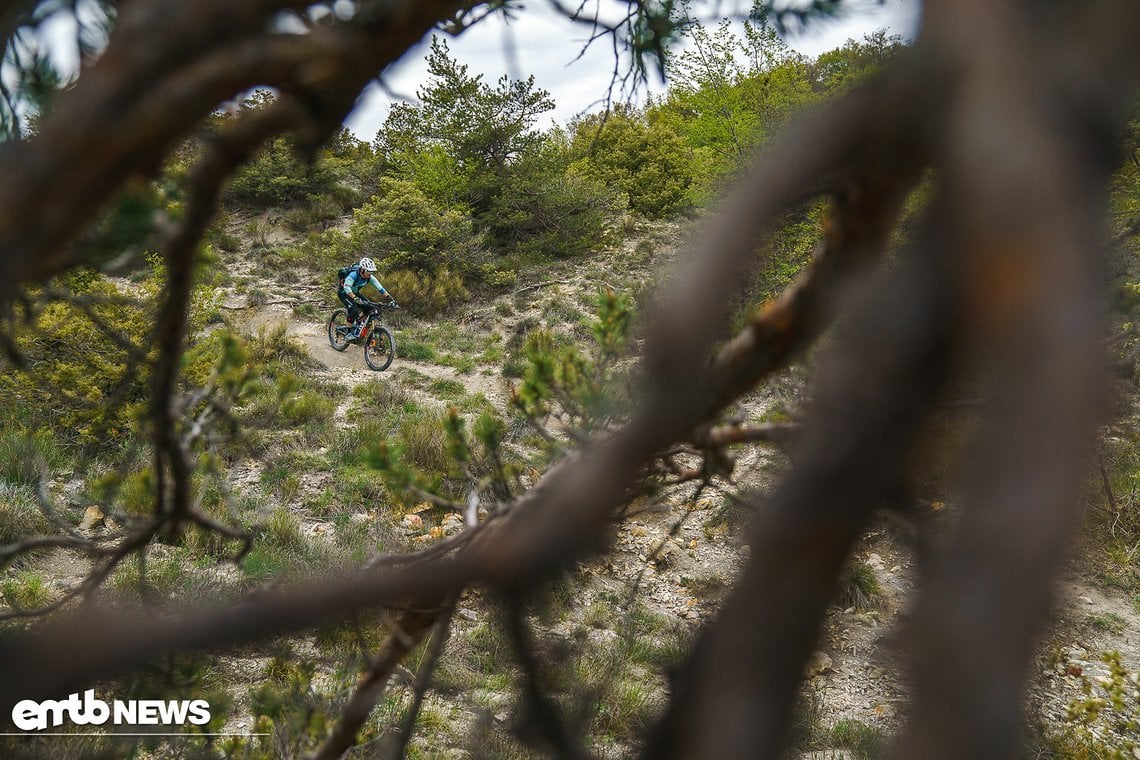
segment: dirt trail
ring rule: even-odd
[[[451,367],[409,360],[400,356],[401,336],[398,328],[391,328],[396,346],[396,356],[390,368],[384,372],[374,372],[367,367],[360,346],[349,346],[344,352],[337,352],[329,345],[326,329],[326,313],[313,318],[297,319],[288,305],[273,305],[247,312],[244,319],[237,320],[244,330],[254,333],[262,329],[270,330],[282,324],[286,327],[287,334],[299,340],[313,359],[331,371],[332,378],[350,387],[372,380],[398,374],[401,368],[409,369],[433,379],[451,380],[462,384],[468,394],[482,393],[496,408],[503,408],[509,397],[509,387],[498,374],[461,373]]]
[[[853,608],[829,612],[820,648],[809,666],[807,683],[821,707],[823,723],[830,725],[841,719],[854,719],[889,732],[899,726],[909,697],[903,658],[897,650],[900,617],[910,605],[918,575],[910,551],[888,535],[870,534],[855,555],[873,571],[883,594],[875,610],[858,611]],[[1098,660],[1101,652],[1116,650],[1130,669],[1140,668],[1140,618],[1127,595],[1098,585],[1075,572],[1061,583],[1055,625],[1046,633],[1028,685],[1029,711],[1055,728],[1062,724],[1067,705],[1081,694],[1082,676],[1096,678],[1107,674],[1107,667]],[[634,521],[623,528],[607,567],[597,573],[600,586],[624,587],[630,578],[641,577],[648,603],[695,626],[715,615],[719,594],[706,595],[694,589],[694,578],[714,587],[726,587],[748,551],[725,537],[705,537],[692,525],[683,540],[670,539],[671,515]],[[448,366],[413,361],[400,357],[401,332],[393,328],[398,353],[390,369],[380,374],[367,369],[359,345],[338,353],[328,345],[323,314],[298,320],[289,306],[272,305],[246,311],[236,320],[243,330],[254,333],[284,324],[288,334],[301,341],[312,358],[326,368],[328,377],[349,388],[376,379],[414,385],[417,395],[430,396],[422,377],[459,382],[469,394],[482,393],[495,407],[503,409],[511,391],[499,374],[461,373]],[[768,456],[755,454],[741,460],[738,471],[764,476]],[[758,412],[770,399],[755,397],[744,404]],[[347,396],[336,416],[343,417],[352,400]],[[583,609],[596,590],[585,589],[582,597]],[[664,546],[667,562],[652,559]]]

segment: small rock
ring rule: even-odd
[[[870,670],[869,677],[874,680],[877,680],[881,678],[885,675],[885,669],[881,667],[875,667]]]
[[[460,607],[456,613],[459,617],[469,621],[473,621],[477,620],[477,614],[471,609],[464,607]]]
[[[867,558],[867,564],[873,568],[878,569],[882,568],[884,564],[882,557],[876,553],[870,553]]]
[[[417,514],[413,513],[409,513],[404,516],[402,523],[406,529],[413,530],[422,530],[424,526],[423,519]]]
[[[1084,595],[1078,597],[1079,601],[1087,605],[1092,605],[1093,601],[1090,596]]]
[[[807,664],[807,677],[810,678],[829,672],[832,668],[832,659],[826,653],[817,651],[812,655]]]
[[[92,505],[85,510],[83,518],[78,526],[79,530],[84,531],[91,530],[104,524],[105,516],[98,506]]]

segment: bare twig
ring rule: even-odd
[[[438,622],[446,612],[438,607],[428,611],[405,611],[396,618],[396,624],[402,635],[390,635],[361,677],[351,697],[342,709],[340,718],[329,735],[312,756],[310,760],[335,760],[356,744],[356,737],[387,687],[388,682],[398,665],[408,653]]]
[[[437,666],[450,632],[450,624],[455,608],[457,596],[448,601],[435,624],[434,631],[428,645],[428,650],[416,675],[413,689],[414,697],[401,724],[400,731],[393,743],[389,756],[394,760],[398,760],[403,757],[412,737],[415,725],[434,672]]]

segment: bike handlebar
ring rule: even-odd
[[[393,300],[389,303],[382,303],[370,301],[365,301],[364,308],[372,310],[378,310],[384,308],[396,310],[402,308]]]

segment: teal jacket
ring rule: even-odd
[[[383,296],[389,295],[385,289],[375,276],[370,275],[366,277],[362,274],[358,268],[355,268],[345,277],[342,288],[342,292],[346,295],[359,298],[360,291],[366,286],[370,284]]]

